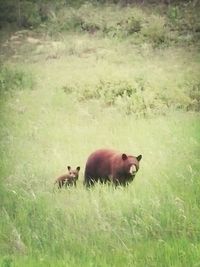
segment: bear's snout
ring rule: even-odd
[[[129,172],[131,175],[135,175],[137,171],[135,164],[134,166],[133,164],[130,168]]]

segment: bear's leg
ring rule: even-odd
[[[62,188],[63,184],[63,181],[59,181],[58,183],[58,187],[59,189]]]
[[[88,188],[92,186],[94,186],[95,180],[87,176],[86,176],[84,180],[84,185]]]

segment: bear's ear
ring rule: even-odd
[[[125,160],[128,158],[126,154],[122,154],[122,159]]]
[[[142,159],[142,155],[140,155],[135,158],[139,161]]]
[[[67,166],[67,168],[70,172],[71,167],[72,166]]]
[[[75,169],[78,171],[80,171],[80,166],[79,166]]]

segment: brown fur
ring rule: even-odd
[[[114,150],[105,149],[101,149],[92,153],[89,157],[86,163],[84,181],[85,186],[90,186],[99,181],[99,182],[103,183],[110,182],[114,183],[116,185],[121,185],[125,186],[134,179],[136,173],[139,169],[139,162],[143,156],[141,155],[137,156],[137,157],[118,152]],[[134,174],[130,174],[130,169],[132,165],[135,169]]]
[[[66,167],[68,168],[68,172],[67,173],[60,176],[56,179],[55,184],[58,183],[58,187],[61,188],[65,185],[66,186],[76,186],[76,182],[78,179],[79,175],[80,167],[75,168],[77,169],[72,170],[70,166]]]

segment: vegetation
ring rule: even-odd
[[[0,51],[0,200],[0,265],[5,267],[14,266],[139,266],[199,266],[200,245],[200,133],[200,99],[199,10],[198,3],[173,2],[169,5],[158,2],[130,4],[126,1],[95,1],[60,1],[16,1],[14,9],[13,1],[0,1],[0,8],[7,12],[1,12]],[[142,154],[141,167],[133,183],[128,187],[115,189],[111,186],[97,184],[93,189],[86,190],[83,185],[84,166],[88,155],[94,150],[102,147],[113,148],[136,155]],[[68,165],[73,167],[82,166],[76,189],[72,187],[60,190],[53,186],[56,177],[65,172]]]

